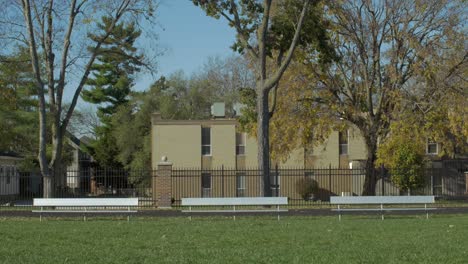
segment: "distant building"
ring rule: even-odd
[[[78,189],[88,184],[84,181],[89,181],[90,174],[90,168],[93,163],[92,157],[87,153],[82,148],[89,143],[89,139],[85,137],[79,139],[70,133],[67,132],[68,144],[72,149],[72,158],[71,162],[67,165],[66,170],[66,186],[71,189]]]
[[[16,153],[11,152],[0,152],[0,198],[17,196],[20,192],[20,186],[19,163],[24,159]]]

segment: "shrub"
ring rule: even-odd
[[[391,170],[391,179],[394,184],[401,189],[407,191],[410,195],[410,191],[424,186],[424,157],[415,147],[409,144],[405,145],[400,145],[395,149],[394,158],[394,166]]]
[[[299,179],[296,183],[296,190],[299,195],[305,200],[309,199],[311,195],[317,193],[318,187],[318,183],[314,180],[310,178],[307,177]]]

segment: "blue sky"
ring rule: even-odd
[[[159,27],[155,29],[159,38],[158,43],[154,44],[163,52],[157,59],[157,74],[153,76],[149,74],[143,74],[136,79],[135,89],[140,91],[148,89],[150,85],[162,75],[167,76],[178,70],[183,70],[188,77],[193,73],[198,71],[210,56],[217,56],[224,57],[234,54],[230,47],[235,39],[235,31],[229,27],[226,21],[222,19],[217,20],[211,17],[206,16],[203,10],[196,6],[189,0],[161,0],[159,8],[157,12]],[[80,98],[79,102],[79,106],[94,107],[84,102]],[[64,95],[71,100],[72,94],[68,88]],[[149,43],[144,43],[145,46]]]
[[[158,30],[159,40],[158,47],[165,52],[158,59],[158,72],[156,77],[148,75],[142,76],[137,80],[136,87],[139,90],[147,89],[150,84],[157,78],[162,75],[166,76],[178,70],[183,70],[188,76],[198,70],[210,56],[218,56],[225,57],[234,53],[230,48],[234,41],[235,37],[235,33],[233,29],[229,27],[226,21],[222,19],[217,20],[211,17],[206,16],[202,9],[196,6],[189,0],[162,0],[157,13],[160,26]]]

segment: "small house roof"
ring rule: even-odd
[[[15,152],[9,151],[0,151],[0,158],[1,158],[15,159],[20,160],[24,158],[19,154]]]

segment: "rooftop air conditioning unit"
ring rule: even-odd
[[[225,103],[219,102],[215,103],[214,102],[212,106],[211,107],[211,115],[216,118],[223,117],[225,117]]]

